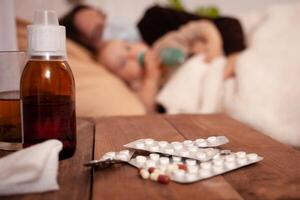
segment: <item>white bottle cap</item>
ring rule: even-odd
[[[55,11],[43,10],[39,10],[35,12],[33,24],[27,26],[28,34],[28,53],[31,57],[32,55],[36,56],[59,56],[66,57],[66,38],[65,27],[59,25],[57,16]]]

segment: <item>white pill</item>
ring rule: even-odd
[[[159,141],[158,144],[160,147],[164,148],[168,146],[168,142],[166,141]]]
[[[150,145],[149,150],[153,152],[157,152],[159,149],[160,148],[156,145],[152,146],[151,147]]]
[[[214,160],[219,159],[220,159],[220,154],[217,154],[213,156],[213,158]]]
[[[203,178],[209,177],[211,173],[210,170],[211,169],[200,169],[199,172],[199,176]]]
[[[173,145],[173,148],[178,151],[182,149],[183,147],[184,146],[180,143],[178,144]]]
[[[186,157],[189,156],[189,151],[185,150],[183,150],[180,152],[180,156]]]
[[[118,153],[122,154],[126,154],[128,157],[130,153],[129,150],[123,150]]]
[[[257,160],[258,156],[258,155],[254,153],[251,153],[247,155],[247,158],[251,161],[253,161]]]
[[[213,170],[215,173],[219,173],[223,172],[223,166],[221,165],[222,166],[218,165],[220,166],[216,165],[215,165],[213,166]]]
[[[223,159],[218,158],[220,159],[215,159],[213,160],[213,164],[217,166],[222,166],[224,162]]]
[[[185,173],[185,171],[180,169],[176,169],[178,170],[174,170],[173,173],[176,178],[176,179],[180,179],[183,178],[183,177]]]
[[[216,154],[216,150],[211,148],[207,148],[209,149],[206,149],[206,153],[208,157],[212,157]]]
[[[247,163],[247,159],[245,158],[238,158],[237,161],[239,165],[245,165]]]
[[[207,146],[207,142],[203,139],[197,139],[196,142],[197,146],[202,147],[206,147]]]
[[[186,140],[182,143],[186,146],[192,146],[193,145],[193,141],[189,140]]]
[[[188,159],[185,161],[188,166],[192,166],[196,165],[196,160],[190,159]]]
[[[170,148],[166,148],[163,152],[167,154],[173,154],[174,153],[174,149]]]
[[[111,158],[112,159],[116,156],[116,152],[107,152],[107,154],[106,152],[104,156],[107,158]]]
[[[144,149],[145,146],[144,143],[140,142],[136,142],[138,143],[135,143],[135,147],[138,149]]]
[[[181,157],[173,156],[172,157],[172,161],[175,162],[181,162],[182,160],[182,158]]]
[[[200,139],[196,139],[195,142],[198,143],[206,142],[206,140],[202,138],[198,138]]]
[[[181,143],[176,141],[174,142],[172,142],[171,145],[174,146],[182,144]]]
[[[226,168],[231,169],[235,168],[236,164],[235,166],[235,162],[225,162],[225,164]]]
[[[185,177],[185,180],[189,182],[194,181],[198,178],[197,177],[194,173],[186,173],[184,179]]]
[[[217,141],[217,137],[215,136],[211,136],[207,138],[207,141],[210,143],[215,143]]]
[[[212,165],[211,162],[202,162],[200,165],[202,169],[210,169]]]
[[[208,159],[207,158],[206,154],[202,152],[198,152],[200,153],[197,153],[196,158],[197,156],[197,160],[198,159],[201,161]]]
[[[246,156],[246,152],[242,151],[238,152],[236,152],[236,156],[239,158],[245,158]]]
[[[186,148],[192,153],[194,153],[198,151],[198,147],[192,146]]]
[[[144,141],[146,145],[152,145],[154,142],[154,140],[149,138],[147,139],[144,140]]]
[[[159,172],[154,171],[154,172],[150,174],[150,180],[154,181],[158,181],[157,180],[160,174],[159,173]]]
[[[178,168],[177,164],[169,164],[171,165],[167,165],[167,170],[166,168],[167,173],[174,173],[172,172],[178,169]]]
[[[162,174],[164,174],[167,170],[168,165],[160,165],[159,164],[158,169],[161,173]]]
[[[137,164],[140,166],[144,165],[145,161],[146,163],[147,158],[144,156],[137,156],[136,159]]]
[[[156,166],[155,161],[151,160],[147,160],[146,163],[146,168],[155,167]]]
[[[197,165],[193,165],[191,166],[187,166],[188,172],[190,173],[194,173],[194,174],[198,172],[199,168]]]
[[[129,157],[127,154],[122,154],[120,153],[116,155],[116,159],[119,160],[126,161],[130,158]]]
[[[235,161],[235,157],[234,154],[229,154],[231,155],[227,155],[225,158],[226,161],[229,162],[234,162]]]
[[[165,157],[160,157],[159,159],[159,163],[162,165],[168,165],[170,161],[169,158]]]
[[[151,160],[155,161],[159,160],[160,156],[160,155],[155,153],[151,153],[149,156]]]
[[[141,169],[140,172],[141,177],[144,179],[148,179],[150,175],[151,174],[147,171],[149,170],[143,169]]]

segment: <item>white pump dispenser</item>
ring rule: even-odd
[[[28,34],[28,52],[29,56],[47,56],[45,57],[54,56],[58,56],[66,59],[66,36],[65,27],[59,25],[57,16],[55,11],[43,10],[39,10],[35,12],[33,24],[27,26]]]

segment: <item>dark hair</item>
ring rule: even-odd
[[[66,27],[66,37],[78,43],[93,53],[97,52],[96,51],[95,47],[91,45],[86,42],[84,37],[82,34],[75,25],[74,22],[75,15],[80,11],[86,9],[91,9],[91,7],[84,5],[76,5],[72,10],[59,20],[60,25],[62,25]]]
[[[173,10],[175,9],[156,6],[154,6],[149,8],[141,19],[138,24],[138,28],[144,41],[149,45],[151,45],[157,41],[161,37],[167,33],[171,31],[176,30],[183,25],[191,21],[204,19],[209,20],[216,26],[220,33],[223,41],[223,49],[226,55],[242,51],[246,48],[246,41],[242,27],[240,23],[237,19],[229,17],[210,18],[197,15],[183,11]]]

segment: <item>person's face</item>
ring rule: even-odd
[[[105,22],[105,15],[101,12],[94,9],[87,8],[81,10],[77,13],[76,14],[74,18],[74,24],[79,31],[90,44],[94,44],[98,43],[101,38],[102,33]]]
[[[123,41],[116,40],[109,42],[102,48],[98,58],[103,65],[107,68],[126,82],[130,82],[141,78],[142,74],[142,68],[138,60],[138,56],[142,53],[147,52],[148,48],[145,44],[141,43],[130,43]]]

